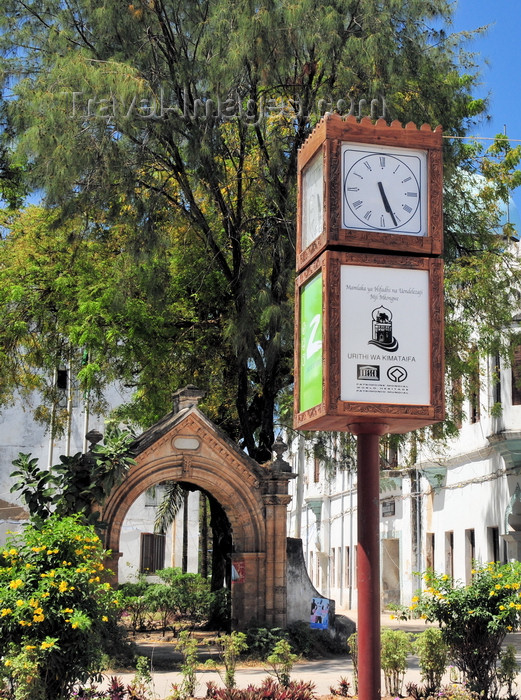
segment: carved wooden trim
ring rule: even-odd
[[[322,403],[303,412],[298,411],[298,393],[296,393],[294,425],[296,429],[336,430],[349,431],[352,424],[374,422],[389,424],[388,432],[395,433],[405,432],[443,420],[444,415],[443,280],[443,263],[440,259],[400,255],[392,256],[381,253],[326,251],[296,279],[296,298],[298,303],[300,288],[320,269],[323,274],[323,399]],[[425,405],[341,401],[341,360],[340,351],[341,305],[340,282],[342,265],[350,265],[427,271],[429,275],[430,367],[430,403]],[[297,344],[296,365],[296,392],[300,381],[299,350]]]
[[[411,121],[405,125],[396,120],[389,125],[384,119],[378,119],[374,124],[367,116],[359,121],[352,114],[344,118],[337,114],[329,114],[322,119],[299,150],[298,169],[297,271],[301,271],[326,249],[338,245],[357,249],[361,248],[427,255],[441,255],[443,248],[443,218],[442,203],[443,181],[442,152],[442,131],[440,126],[433,130],[427,123],[419,127]],[[355,142],[401,148],[414,148],[426,151],[428,160],[429,186],[427,199],[428,217],[428,233],[424,236],[419,236],[341,228],[342,189],[341,182],[341,151],[342,143]],[[300,232],[302,171],[320,148],[324,147],[325,206],[324,231],[303,251]]]

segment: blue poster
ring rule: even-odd
[[[328,629],[329,613],[329,601],[328,599],[312,597],[310,620],[310,627],[318,629]]]

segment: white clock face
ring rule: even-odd
[[[321,149],[306,167],[303,173],[302,180],[302,251],[306,248],[322,233],[324,223],[323,200],[324,185],[323,166],[323,155]]]
[[[342,151],[342,224],[343,228],[386,232],[420,236],[427,235],[427,191],[426,170],[427,158],[425,152],[408,149],[397,149],[381,146],[374,150],[362,145],[344,143]]]

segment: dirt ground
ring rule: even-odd
[[[154,671],[161,673],[178,672],[181,656],[175,647],[176,638],[172,632],[168,632],[163,636],[161,632],[149,631],[128,636],[137,644],[137,654],[147,656],[152,659]],[[200,663],[198,670],[204,669],[204,664],[208,658],[219,664],[219,652],[217,646],[204,644],[203,640],[215,637],[217,634],[206,631],[196,631],[195,635],[201,642],[199,652]],[[238,671],[256,670],[265,667],[268,672],[269,666],[257,661],[238,663]],[[340,700],[339,688],[336,694],[316,694],[316,700]],[[294,667],[291,675],[294,680],[299,681],[299,662]],[[341,676],[331,676],[331,686],[337,688]],[[201,686],[195,700],[204,700],[204,690]],[[395,696],[382,695],[382,700],[396,700]],[[343,675],[351,682],[353,675],[349,672]],[[253,685],[258,685],[263,681],[254,680]],[[329,657],[324,657],[322,660],[326,665]],[[331,657],[331,660],[342,658],[349,658],[345,657]],[[112,672],[119,676],[117,668]],[[238,687],[243,687],[242,682]]]

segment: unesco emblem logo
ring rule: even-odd
[[[380,367],[377,365],[362,365],[358,364],[357,367],[357,379],[363,381],[380,381]]]
[[[406,380],[408,375],[406,370],[402,367],[398,366],[392,366],[387,370],[387,375],[390,380],[395,383],[401,383]]]

